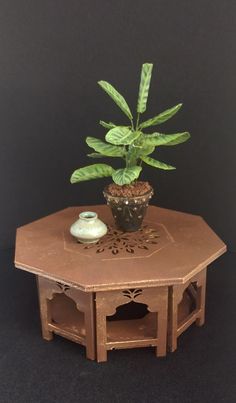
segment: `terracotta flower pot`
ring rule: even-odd
[[[117,227],[122,230],[126,232],[132,232],[136,231],[141,228],[142,222],[144,217],[150,200],[153,194],[153,190],[152,188],[144,194],[140,196],[130,197],[126,197],[114,196],[109,193],[106,187],[103,192],[104,196],[107,201],[107,203],[110,207]]]

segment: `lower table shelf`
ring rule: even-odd
[[[148,312],[144,317],[137,319],[107,320],[107,341],[108,349],[112,349],[116,348],[116,343],[119,343],[118,348],[126,348],[128,343],[131,347],[133,342],[137,344],[137,339],[140,345],[145,344],[147,340],[150,341],[150,346],[156,346],[157,322],[157,317],[156,313]],[[82,344],[85,344],[85,338],[86,334],[85,327],[84,314],[78,310],[74,301],[64,294],[55,294],[50,303],[52,321],[49,325],[50,330],[57,334]],[[178,312],[178,322],[180,326],[190,314],[193,311],[192,300],[188,293],[184,292],[183,299],[179,305]]]
[[[135,319],[107,321],[107,342],[112,344],[116,342],[121,342],[141,340],[142,338],[146,340],[149,339],[154,339],[156,336],[156,332],[157,322],[155,313],[149,313],[144,317],[139,319]]]

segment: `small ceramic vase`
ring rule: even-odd
[[[95,243],[102,237],[107,233],[107,226],[100,220],[95,212],[86,211],[79,214],[79,218],[70,228],[70,233],[76,238],[78,242],[85,243]]]

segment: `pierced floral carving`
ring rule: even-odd
[[[69,290],[70,288],[68,285],[60,283],[61,282],[56,282],[57,286],[59,287],[62,292],[65,292]]]
[[[122,291],[123,295],[128,298],[132,301],[134,301],[138,296],[142,294],[142,289],[130,289]]]
[[[96,248],[96,253],[100,254],[105,251],[110,251],[112,255],[116,255],[123,251],[130,254],[134,254],[138,249],[143,249],[148,250],[150,244],[158,244],[158,239],[160,236],[156,229],[152,228],[145,224],[142,228],[135,232],[124,232],[120,230],[116,229],[112,227],[108,227],[108,231],[107,235],[94,244],[86,245],[84,249]]]

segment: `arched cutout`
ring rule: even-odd
[[[145,304],[132,301],[128,303],[118,306],[115,314],[111,316],[107,316],[107,341],[112,343],[118,340],[121,341],[134,340],[132,341],[150,338],[155,338],[157,333],[157,313],[149,312],[146,304]]]
[[[79,335],[85,335],[85,328],[84,313],[78,310],[75,301],[63,293],[54,293],[52,300],[49,301],[51,312],[52,323],[60,325],[60,328],[70,331],[73,329],[73,332]]]
[[[145,317],[149,312],[146,304],[140,303],[133,301],[132,301],[127,304],[125,304],[121,305],[116,308],[116,312],[113,316],[108,316],[107,319],[109,321],[130,320],[135,319],[141,319]]]

